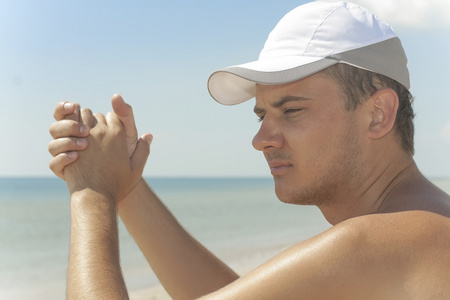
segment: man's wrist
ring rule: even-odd
[[[86,189],[77,190],[71,194],[71,203],[72,209],[91,209],[93,208],[111,210],[116,211],[117,207],[117,198],[112,193],[100,192],[95,190],[91,188],[84,188]]]

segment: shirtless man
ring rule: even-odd
[[[253,141],[254,147],[265,155],[275,182],[276,195],[282,202],[317,205],[333,227],[319,235],[289,248],[241,278],[184,230],[141,177],[152,137],[147,133],[138,140],[131,107],[117,94],[112,99],[113,112],[103,116],[66,102],[57,104],[54,115],[57,121],[49,128],[54,139],[48,148],[54,157],[50,163],[51,169],[67,182],[71,195],[71,238],[67,293],[69,299],[127,299],[127,294],[120,269],[116,217],[118,213],[168,293],[175,299],[294,299],[450,299],[450,197],[425,179],[413,160],[413,116],[406,58],[399,39],[388,25],[368,11],[352,4],[313,2],[295,9],[284,17],[270,35],[258,61],[217,71],[209,79],[209,92],[219,103],[236,104],[256,97],[255,113],[261,118],[261,127]]]

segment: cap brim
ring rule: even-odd
[[[217,102],[227,105],[235,105],[247,101],[255,96],[256,84],[273,85],[288,83],[304,78],[338,63],[340,61],[332,58],[310,57],[306,57],[283,57],[270,60],[256,61],[240,65],[228,67],[215,72],[208,78],[208,89],[210,94]]]
[[[292,56],[273,58],[268,58],[236,66],[229,67],[216,71],[209,77],[208,84],[208,88],[209,92],[214,99],[221,104],[230,105],[238,104],[248,100],[255,96],[256,84],[274,85],[287,83],[302,79],[338,63],[344,63],[389,77],[400,83],[409,89],[410,85],[409,75],[407,67],[407,59],[400,41],[397,36],[377,43],[324,57]]]

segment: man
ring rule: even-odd
[[[253,141],[254,147],[264,153],[274,179],[277,196],[283,202],[317,205],[333,227],[317,236],[291,247],[248,274],[240,278],[184,230],[144,181],[140,178],[148,153],[151,136],[147,134],[138,140],[131,109],[118,94],[112,97],[113,114],[95,115],[70,103],[59,103],[54,114],[57,121],[49,130],[55,139],[48,148],[55,157],[50,163],[51,169],[66,181],[71,192],[72,224],[68,282],[68,298],[127,298],[118,258],[116,212],[120,216],[169,294],[175,299],[192,299],[202,296],[206,299],[449,299],[450,292],[450,197],[423,177],[413,160],[413,116],[406,58],[400,41],[390,26],[364,8],[348,3],[327,3],[315,2],[298,7],[286,15],[270,34],[258,61],[221,70],[211,75],[208,85],[211,94],[219,103],[236,104],[256,97],[255,112],[261,120],[261,127]]]

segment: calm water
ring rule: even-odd
[[[151,185],[182,224],[198,239],[236,269],[244,269],[260,263],[284,246],[298,242],[325,230],[329,225],[316,208],[288,205],[278,202],[273,191],[272,179],[148,179]],[[66,271],[68,256],[70,216],[69,205],[69,196],[64,182],[56,178],[10,179],[2,178],[0,184],[0,299],[64,299]],[[128,287],[134,289],[158,283],[139,250],[121,223],[120,230],[122,266]],[[450,194],[450,180],[437,180],[437,184]]]

